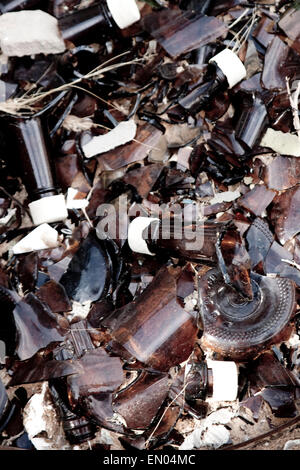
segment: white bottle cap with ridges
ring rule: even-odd
[[[210,59],[209,63],[216,63],[226,77],[230,88],[232,88],[245,78],[247,73],[244,65],[235,52],[229,49],[225,49]]]
[[[141,17],[139,9],[135,0],[107,0],[107,5],[114,20],[120,29],[124,29],[130,26],[136,22],[140,20]]]
[[[35,225],[39,225],[44,223],[48,223],[57,222],[65,220],[68,216],[64,195],[56,195],[42,198],[38,200],[34,201],[29,204],[29,208],[31,216]]]
[[[213,381],[213,392],[212,401],[232,401],[236,400],[238,391],[238,370],[237,366],[234,362],[230,361],[214,361],[208,359],[207,364],[208,368],[212,369]]]
[[[138,253],[154,256],[155,254],[149,250],[146,242],[143,238],[143,232],[154,220],[160,220],[156,218],[140,217],[136,217],[130,224],[128,230],[128,243],[131,250]]]

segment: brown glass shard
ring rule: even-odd
[[[101,295],[107,293],[110,282],[111,270],[110,262],[107,254],[101,243],[97,239],[94,233],[91,233],[82,243],[80,247],[71,260],[66,271],[61,278],[60,282],[65,289],[69,298],[81,303],[88,301],[95,301],[100,299]]]
[[[169,386],[168,383],[168,376],[164,374],[153,374],[143,371],[137,380],[131,385],[124,390],[119,392],[113,403],[113,409],[124,418],[128,428],[141,430],[148,428],[158,412],[168,393]]]
[[[247,210],[248,210],[257,216],[261,216],[269,205],[270,205],[272,201],[276,195],[275,191],[267,189],[265,185],[256,185],[253,189],[248,192],[238,200],[239,204]]]
[[[298,184],[300,176],[300,158],[277,156],[266,166],[263,172],[263,179],[268,188],[280,191],[290,188]]]
[[[120,359],[116,357],[110,357],[103,348],[98,348],[87,352],[76,363],[76,375],[69,376],[67,379],[71,403],[75,404],[79,401],[91,394],[110,393],[116,390],[123,383],[123,371]]]
[[[13,374],[8,386],[13,386],[30,383],[40,382],[65,376],[76,373],[76,367],[72,361],[59,361],[52,359],[45,354],[44,351],[36,354],[30,359],[22,361],[16,361],[13,366]]]
[[[51,280],[42,285],[39,289],[36,294],[38,298],[47,304],[54,313],[65,312],[72,310],[70,302],[63,286],[60,284],[52,280]]]
[[[143,20],[144,29],[152,35],[171,57],[175,58],[183,54],[191,51],[199,47],[212,42],[227,32],[227,28],[225,24],[215,17],[209,17],[187,11],[184,12],[177,10],[164,9],[164,10],[147,15]]]
[[[112,407],[112,403],[113,397],[111,393],[89,393],[82,401],[82,405],[85,411],[85,415],[94,421],[98,425],[116,432],[123,433],[124,429],[123,425],[114,421],[114,412]]]
[[[256,97],[250,105],[243,108],[241,113],[235,130],[237,139],[239,140],[249,148],[252,149],[255,145],[259,144],[260,139],[262,135],[266,128],[268,121],[267,110],[265,105],[260,98]]]
[[[253,33],[253,37],[255,37],[258,42],[264,47],[267,48],[270,42],[273,40],[274,36],[273,34],[270,34],[274,25],[274,21],[272,20],[268,17],[267,16],[263,16],[259,22]]]
[[[62,341],[67,331],[67,323],[63,318],[60,325],[59,318],[53,313],[51,311],[48,306],[40,301],[34,294],[30,293],[22,300],[18,302],[13,312],[17,330],[18,338],[17,354],[21,360],[25,360],[31,357],[41,349],[47,347],[50,343]]]
[[[262,77],[262,83],[265,88],[270,89],[283,89],[286,85],[284,73],[284,65],[288,57],[289,51],[289,47],[276,35],[269,45],[266,52],[263,72]]]
[[[37,253],[33,252],[25,255],[20,255],[18,258],[17,270],[18,274],[19,282],[21,282],[23,287],[23,291],[30,291],[34,290],[37,281],[38,271],[38,260]]]
[[[227,284],[235,288],[240,295],[246,299],[253,299],[252,284],[250,274],[251,261],[243,241],[239,233],[234,226],[227,229],[225,233],[222,237],[217,250],[219,266],[223,274],[224,279]]]
[[[168,371],[171,367],[181,363],[188,358],[193,349],[197,331],[196,321],[193,312],[186,312],[177,296],[177,284],[182,272],[182,268],[163,267],[149,285],[135,301],[116,311],[104,322],[112,331],[112,336],[131,356],[159,371]]]
[[[163,168],[161,164],[154,164],[145,166],[128,172],[122,179],[124,183],[135,188],[135,189],[142,198],[146,198],[156,182]]]
[[[248,251],[251,261],[251,267],[253,268],[264,260],[274,240],[274,236],[270,230],[268,224],[260,218],[256,218],[255,220],[247,232],[246,237],[248,247]]]
[[[293,258],[292,254],[288,250],[281,246],[278,242],[274,241],[271,246],[265,259],[264,264],[264,272],[267,274],[276,274],[283,278],[287,278],[293,280],[300,287],[300,271],[292,265]]]
[[[278,361],[271,352],[266,352],[259,357],[253,364],[251,367],[250,380],[250,385],[252,393],[259,393],[270,406],[275,416],[282,417],[294,417],[296,412],[295,403],[295,392],[298,386],[299,388],[299,383],[295,376]]]
[[[277,237],[281,244],[284,244],[295,236],[300,230],[300,189],[297,185],[295,188],[291,188],[277,196],[274,200],[270,216],[270,220],[274,227]]]
[[[279,26],[291,40],[295,41],[299,38],[300,34],[299,28],[300,16],[300,11],[295,9],[289,9],[286,13],[280,20],[278,24]]]
[[[260,351],[269,346],[285,340],[290,336],[292,329],[290,321],[295,309],[295,287],[293,282],[287,279],[265,277],[252,273],[251,275],[253,295],[253,300],[247,302],[231,288],[225,284],[221,272],[217,270],[209,270],[199,281],[199,304],[204,331],[201,341],[204,348],[212,349],[223,357],[231,358],[237,361],[256,356]]]
[[[130,143],[118,147],[118,148],[102,154],[96,158],[103,170],[115,170],[123,167],[135,162],[144,160],[151,150],[151,149],[157,145],[162,134],[162,132],[149,124],[138,126],[137,134],[134,141]]]

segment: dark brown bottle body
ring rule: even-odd
[[[228,223],[208,222],[199,222],[192,224],[184,225],[181,219],[177,221],[173,219],[169,220],[150,219],[138,217],[129,225],[128,239],[129,245],[133,251],[151,255],[167,254],[171,256],[187,260],[212,262],[216,262],[216,245],[221,234],[225,229]],[[146,245],[146,251],[139,250],[139,242],[136,246],[136,241],[141,237]],[[138,226],[140,221],[138,219],[146,219],[147,226],[140,231]]]
[[[21,117],[15,117],[12,126],[20,164],[22,171],[22,178],[31,200],[39,198],[59,194],[54,184],[51,165],[51,160],[42,127],[41,119],[38,117],[25,118]]]
[[[61,33],[64,39],[74,42],[80,41],[82,37],[93,35],[97,33],[100,35],[108,35],[113,33],[117,28],[107,7],[105,2],[101,2],[88,8],[77,10],[59,19],[58,22]]]

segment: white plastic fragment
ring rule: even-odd
[[[7,211],[7,215],[1,218],[0,219],[0,225],[5,225],[9,223],[11,219],[15,216],[17,209],[15,208],[11,209],[8,209]]]
[[[25,407],[24,412],[23,424],[28,434],[29,438],[37,450],[63,450],[70,449],[71,447],[66,440],[64,434],[59,418],[49,397],[49,392],[48,385],[45,381],[43,384],[41,393],[33,395]]]
[[[294,440],[290,440],[285,443],[283,450],[300,450],[300,439],[296,439]]]
[[[47,223],[51,223],[65,220],[68,216],[64,195],[60,194],[41,198],[32,202],[28,205],[33,222],[36,225]]]
[[[281,131],[276,131],[271,128],[268,128],[260,143],[261,146],[270,148],[274,151],[282,155],[294,156],[295,157],[300,157],[300,140],[297,135],[295,135],[288,133],[284,133]]]
[[[128,121],[124,121],[117,125],[114,129],[110,131],[106,134],[94,137],[86,144],[82,146],[82,148],[86,158],[91,158],[97,155],[111,150],[132,141],[136,134],[137,126],[133,119]]]
[[[234,362],[230,361],[214,361],[207,358],[207,364],[208,368],[212,369],[213,379],[213,392],[212,401],[232,401],[236,400],[238,391],[238,371],[237,366]]]
[[[236,190],[237,191],[227,191],[219,193],[217,193],[210,201],[210,205],[224,202],[231,202],[235,200],[241,196],[241,195],[240,191]]]
[[[228,82],[229,88],[233,88],[237,84],[246,77],[247,73],[245,66],[239,58],[237,54],[230,49],[225,49],[210,59],[209,63],[216,63],[222,71],[226,77]]]
[[[201,421],[199,426],[197,420],[196,427],[185,439],[179,448],[179,450],[191,450],[195,448],[198,449],[202,447],[209,447],[218,448],[230,442],[230,433],[224,425],[228,424],[236,414],[230,408],[222,408],[212,413],[208,417]]]
[[[141,17],[139,9],[135,0],[106,0],[109,9],[114,20],[120,29],[124,29],[130,26],[136,22],[140,20]]]
[[[128,243],[131,250],[138,253],[154,256],[154,254],[149,250],[146,242],[142,236],[144,230],[154,221],[159,219],[155,218],[141,217],[136,217],[130,224],[128,228]]]
[[[206,430],[202,438],[201,447],[205,446],[210,447],[216,449],[230,442],[230,431],[223,425],[214,425],[212,426]]]
[[[45,12],[40,10],[23,10],[25,11],[12,12],[6,13],[0,16],[0,46],[4,54],[8,56],[16,56],[20,57],[30,55],[41,54],[57,54],[65,51],[65,43],[59,31],[57,19]]]
[[[59,243],[59,235],[57,231],[53,228],[47,224],[42,224],[36,228],[21,240],[12,248],[13,254],[19,254],[46,249],[58,247]]]
[[[79,192],[79,191],[73,188],[68,188],[67,197],[67,204],[66,202],[67,209],[84,209],[89,205],[89,201],[85,198],[81,199],[76,199],[76,197]]]

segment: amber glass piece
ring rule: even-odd
[[[298,9],[294,9],[292,8],[287,11],[285,15],[281,18],[278,24],[279,26],[285,33],[288,37],[289,38],[294,41],[298,39],[300,35],[299,27],[300,17],[300,12]]]
[[[107,292],[110,281],[111,270],[110,261],[107,254],[93,233],[83,241],[79,249],[72,258],[67,270],[60,279],[60,282],[64,287],[69,298],[81,303],[88,301],[98,301],[100,297]]]
[[[244,144],[251,149],[258,144],[267,125],[268,121],[267,110],[264,104],[261,99],[255,98],[251,106],[244,108],[241,113],[235,130],[237,139],[238,139]]]
[[[33,252],[25,255],[20,255],[18,258],[17,271],[18,275],[18,279],[22,284],[24,292],[33,291],[36,285],[38,273],[38,262],[37,253]]]
[[[54,313],[52,313],[48,306],[40,301],[34,294],[30,293],[22,300],[17,303],[13,313],[17,329],[18,339],[17,353],[20,359],[23,360],[27,359],[34,355],[39,349],[46,347],[53,342],[59,342],[63,340],[67,331],[65,322],[59,323],[59,320]]]
[[[282,89],[286,86],[284,73],[283,68],[285,62],[286,62],[289,52],[289,47],[276,35],[269,45],[266,52],[263,71],[262,78],[262,83],[265,88],[270,89]]]
[[[113,403],[113,409],[125,419],[128,428],[141,430],[148,428],[155,417],[168,394],[169,386],[168,376],[164,374],[153,374],[143,371],[137,380],[131,385],[124,390],[119,392]]]
[[[251,367],[250,380],[250,386],[253,393],[261,392],[259,393],[270,406],[275,416],[281,417],[292,417],[296,415],[295,400],[295,392],[297,387],[299,387],[299,383],[294,375],[277,360],[271,352],[266,352],[259,357],[253,364]]]
[[[245,154],[245,150],[236,138],[235,132],[230,121],[220,122],[215,125],[211,135],[211,138],[208,142],[213,149],[221,153],[237,155],[238,156],[242,156]]]
[[[137,161],[143,160],[149,153],[152,147],[156,147],[163,133],[148,123],[138,127],[137,133],[134,141],[130,143],[120,146],[115,149],[100,155],[97,159],[100,165],[103,170],[115,170],[121,168]]]
[[[72,154],[68,155],[60,156],[55,159],[55,168],[57,180],[61,186],[63,190],[67,190],[68,188],[73,186],[74,181],[78,180],[80,174],[82,176],[79,159],[77,154]]]
[[[183,12],[179,10],[164,9],[164,10],[147,15],[143,20],[144,29],[152,35],[171,57],[175,58],[183,54],[191,51],[199,47],[212,42],[227,32],[227,28],[225,24],[215,17],[204,16],[201,14],[188,11]]]
[[[156,370],[163,371],[168,371],[170,367],[179,364],[188,358],[193,349],[197,331],[196,320],[193,312],[186,312],[182,305],[183,301],[177,297],[177,286],[182,272],[182,268],[163,267],[149,285],[135,301],[116,311],[104,323],[112,329],[112,337],[132,356]]]
[[[260,218],[256,218],[252,224],[247,232],[246,236],[248,251],[251,261],[251,267],[253,268],[257,265],[264,260],[273,242],[274,238],[272,233],[269,228],[268,224]]]
[[[277,156],[279,157],[274,158],[273,161],[266,166],[263,172],[263,178],[268,188],[277,190],[281,191],[292,187],[298,184],[300,176],[300,162],[299,158],[287,157]]]
[[[68,360],[60,361],[52,359],[43,352],[36,353],[32,358],[22,361],[15,361],[13,367],[13,374],[8,386],[13,386],[44,381],[61,377],[76,373],[76,363]]]
[[[123,383],[123,371],[120,359],[116,357],[110,357],[101,347],[87,352],[76,363],[77,367],[76,374],[68,377],[67,379],[70,397],[73,404],[84,398],[89,396],[91,394],[110,393],[116,390]]]
[[[47,304],[54,313],[65,312],[70,311],[72,308],[70,302],[63,286],[60,284],[52,280],[51,280],[42,285],[39,289],[36,294],[38,298]]]
[[[283,192],[274,199],[270,219],[273,225],[278,239],[282,245],[284,244],[296,235],[300,230],[299,223],[300,225],[300,189],[297,185],[295,188],[292,188]]]
[[[287,279],[263,277],[257,274],[251,273],[253,296],[253,301],[246,301],[231,288],[225,284],[221,272],[215,269],[207,272],[199,281],[199,300],[204,331],[201,341],[204,348],[212,349],[223,357],[241,361],[255,356],[264,349],[271,345],[287,339],[291,333],[292,329],[289,324],[292,315],[295,309],[295,290],[294,283]]]
[[[252,34],[256,39],[263,47],[267,48],[269,44],[272,40],[275,36],[268,31],[272,30],[274,23],[275,22],[266,16],[263,16]]]
[[[227,284],[235,288],[241,296],[247,299],[253,299],[252,284],[250,274],[251,261],[242,239],[235,227],[227,229],[225,234],[222,237],[219,243],[217,252],[218,254],[219,266],[223,274],[224,279]]]
[[[287,278],[293,280],[300,287],[300,271],[295,267],[291,264],[289,264],[289,261],[293,261],[293,255],[286,249],[278,243],[279,242],[274,241],[271,246],[265,259],[264,264],[264,272],[267,274],[276,274],[283,278]]]
[[[254,189],[253,189],[248,192],[243,196],[238,201],[240,205],[254,214],[258,216],[261,216],[265,210],[270,204],[276,195],[275,191],[267,189],[265,185],[256,185]]]
[[[147,166],[141,167],[128,172],[122,179],[123,182],[131,187],[135,188],[135,189],[142,198],[146,198],[156,182],[161,172],[162,172],[163,166],[159,164],[153,164]]]

